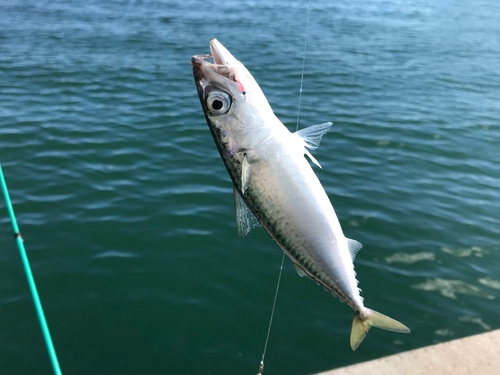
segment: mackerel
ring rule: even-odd
[[[192,57],[194,79],[205,117],[221,157],[233,182],[238,234],[245,236],[258,221],[290,259],[300,276],[307,276],[334,294],[353,309],[355,314],[351,331],[350,345],[353,350],[357,349],[372,326],[395,332],[410,333],[409,329],[399,322],[364,306],[353,265],[354,258],[362,245],[356,241],[345,237],[333,207],[323,187],[305,156],[313,163],[320,167],[319,163],[309,151],[318,148],[322,137],[330,128],[333,123],[327,123],[311,126],[293,133],[289,131],[275,115],[260,87],[248,70],[216,39],[211,39],[210,44],[211,55],[196,55]]]

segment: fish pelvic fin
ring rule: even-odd
[[[357,349],[364,339],[366,335],[372,326],[382,329],[402,333],[410,333],[410,329],[403,324],[387,316],[370,309],[366,308],[364,311],[355,315],[352,325],[350,341],[350,344],[353,351]]]
[[[307,149],[314,150],[318,148],[320,144],[323,135],[328,132],[332,125],[333,124],[330,122],[315,125],[299,130],[292,135],[297,139],[300,146],[300,152],[302,152],[316,165],[320,168],[322,168],[319,162],[314,157]]]

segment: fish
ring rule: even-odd
[[[354,268],[355,256],[362,246],[358,241],[345,237],[338,218],[326,193],[311,164],[321,167],[310,151],[317,149],[323,136],[332,126],[331,122],[311,126],[292,132],[277,118],[258,83],[244,65],[239,61],[216,39],[210,39],[210,54],[194,55],[191,59],[195,84],[205,118],[220,155],[232,181],[238,235],[245,236],[259,223],[291,260],[299,276],[306,276],[335,295],[355,311],[351,330],[350,343],[352,350],[357,349],[372,326],[394,332],[409,333],[410,329],[398,321],[364,306]]]

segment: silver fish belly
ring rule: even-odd
[[[323,135],[329,130],[331,123],[320,124],[291,133],[274,114],[259,85],[245,67],[215,38],[210,43],[211,55],[194,55],[192,61],[194,78],[205,117],[222,159],[234,184],[237,222],[240,234],[245,235],[251,227],[249,216],[253,215],[285,253],[289,256],[301,276],[306,275],[333,293],[352,308],[355,314],[351,332],[351,346],[354,351],[363,340],[371,326],[403,333],[411,332],[406,326],[397,321],[364,306],[353,265],[354,257],[361,247],[360,243],[345,237],[338,219],[325,191],[306,157],[319,166],[317,161],[308,150],[317,148]]]

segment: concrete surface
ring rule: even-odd
[[[471,375],[475,374],[488,375],[500,375],[500,329],[490,332],[434,345],[394,355],[350,366],[323,372],[316,375]]]

